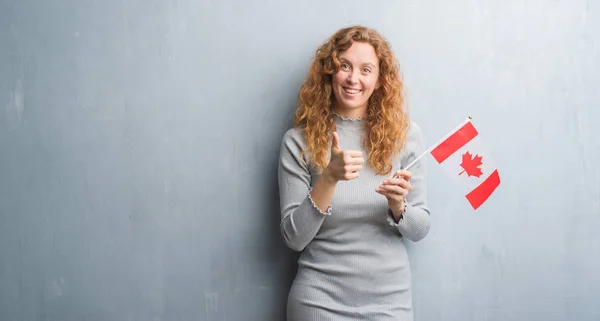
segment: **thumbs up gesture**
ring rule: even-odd
[[[326,169],[327,172],[336,182],[342,180],[351,180],[357,178],[364,162],[361,151],[353,150],[342,150],[339,146],[339,137],[336,131],[333,134],[333,139],[331,149],[331,156],[330,161]]]

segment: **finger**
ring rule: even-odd
[[[384,191],[378,188],[377,190],[376,188],[376,192],[386,197],[388,200],[391,199],[391,196],[387,194],[389,194],[389,192]]]
[[[364,163],[364,158],[360,157],[356,158],[346,158],[345,160],[347,164],[355,165],[359,165]]]
[[[359,171],[363,168],[362,167],[361,165],[347,165],[344,167],[345,171],[350,173]]]
[[[345,150],[345,153],[350,157],[362,157],[362,153],[363,154],[360,150]]]
[[[345,162],[345,163],[362,164],[364,161],[364,157],[363,159],[362,154],[358,156],[351,156],[357,154],[353,154],[352,151],[344,151],[343,158]]]
[[[348,172],[344,174],[344,179],[347,180],[351,180],[359,177],[360,173],[359,171],[355,171],[355,172],[348,173]]]
[[[380,185],[379,188],[384,191],[402,196],[403,197],[404,197],[408,194],[408,190],[396,185]]]
[[[411,183],[402,178],[394,178],[392,179],[387,179],[382,182],[382,185],[397,185],[405,189],[410,190],[411,188]]]
[[[383,190],[378,188],[377,190],[376,188],[376,192],[384,196],[389,200],[394,200],[398,202],[402,202],[404,198],[404,197],[395,193],[389,191]]]
[[[332,146],[332,150],[335,149],[342,149],[339,146],[339,134],[338,136],[337,132],[333,132]]]
[[[396,171],[393,177],[396,178],[403,178],[407,181],[409,181],[412,175],[413,174],[409,171],[405,170],[399,170],[397,171]]]

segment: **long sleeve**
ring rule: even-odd
[[[280,228],[283,240],[288,247],[296,251],[302,251],[311,241],[317,233],[326,217],[331,214],[331,207],[328,208],[326,212],[321,212],[310,197],[311,185],[311,175],[307,163],[302,156],[303,142],[300,131],[291,128],[284,136],[282,141],[278,169],[278,175],[281,217],[281,221]]]
[[[424,238],[428,233],[431,225],[430,214],[427,204],[427,195],[426,158],[424,157],[412,166],[409,170],[412,174],[410,182],[412,188],[408,194],[406,199],[407,203],[405,212],[400,220],[397,224],[391,217],[387,218],[391,225],[396,226],[401,235],[415,242]],[[407,138],[406,149],[406,156],[402,163],[406,166],[424,152],[423,139],[421,131],[417,124],[412,123],[410,132]]]

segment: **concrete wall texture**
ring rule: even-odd
[[[419,321],[490,320],[592,321],[600,319],[600,167],[600,2],[579,0],[479,1],[472,0],[348,1],[191,1],[187,0],[77,1],[2,0],[0,8],[0,320],[138,320],[277,321],[285,319],[285,301],[295,270],[297,254],[285,248],[280,238],[276,170],[281,135],[292,125],[296,94],[316,47],[338,28],[360,23],[379,30],[392,44],[403,69],[411,118],[421,126],[427,144],[434,143],[468,116],[472,116],[501,171],[502,185],[484,206],[473,212],[452,179],[429,158],[429,197],[433,224],[427,239],[408,245],[413,266],[415,319]]]

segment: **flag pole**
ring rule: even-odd
[[[437,146],[460,128],[465,124],[473,119],[472,118],[471,116],[468,116],[468,119],[465,120],[458,125],[455,129],[451,131],[437,142],[422,153],[415,159],[404,168],[400,168],[407,171],[423,157],[427,154],[430,153],[431,150]]]

